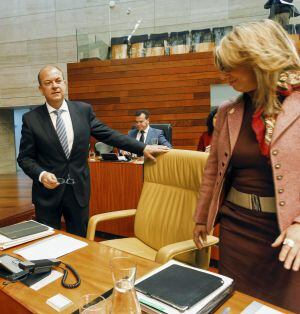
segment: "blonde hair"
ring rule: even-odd
[[[300,61],[297,50],[285,30],[276,22],[269,20],[248,23],[237,26],[226,36],[221,40],[220,44],[215,51],[215,62],[218,68],[222,71],[229,71],[234,68],[240,66],[247,66],[252,68],[256,77],[258,86],[253,98],[256,109],[262,109],[266,115],[275,115],[280,111],[281,105],[276,94],[276,88],[280,73],[286,70],[296,70],[300,69]]]

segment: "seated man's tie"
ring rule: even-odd
[[[144,143],[145,138],[144,135],[145,131],[141,130],[143,131],[140,131],[141,135],[139,141]]]

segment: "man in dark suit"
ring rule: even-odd
[[[172,146],[167,140],[164,135],[163,131],[161,130],[150,127],[149,122],[150,124],[150,114],[148,110],[139,110],[135,112],[136,128],[129,131],[128,134],[131,137],[137,139],[137,140],[149,145],[154,144],[152,139],[157,139],[158,141],[157,145],[164,145],[170,148],[172,148]]]
[[[87,165],[90,135],[98,140],[117,147],[154,159],[152,153],[161,152],[168,148],[154,151],[152,147],[132,139],[113,130],[97,120],[91,106],[86,103],[74,101],[66,101],[64,97],[66,89],[66,84],[61,70],[54,66],[46,66],[40,70],[38,77],[40,91],[45,97],[46,103],[27,113],[23,117],[22,133],[18,163],[27,175],[33,179],[32,196],[36,214],[36,220],[55,228],[60,229],[61,225],[61,216],[64,216],[67,231],[85,237],[87,224],[89,216],[90,179],[88,164]]]
[[[286,27],[289,23],[290,17],[295,17],[299,16],[299,13],[297,9],[293,4],[293,0],[269,0],[265,3],[264,8],[266,9],[270,9],[269,19],[271,19],[277,22],[283,26],[284,27]]]

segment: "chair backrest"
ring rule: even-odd
[[[166,245],[187,240],[192,239],[194,226],[193,215],[195,210],[200,186],[201,186],[204,168],[208,154],[202,152],[172,149],[169,153],[158,156],[156,164],[148,160],[144,166],[144,183],[140,199],[138,204],[134,228],[136,237],[154,249],[157,250]],[[195,255],[189,258],[195,259]]]
[[[164,135],[167,140],[171,145],[172,143],[172,128],[171,124],[151,124],[149,125],[153,128],[162,130],[164,133]]]
[[[113,146],[111,146],[102,142],[99,142],[95,143],[95,149],[100,155],[104,153],[111,153],[113,150]]]

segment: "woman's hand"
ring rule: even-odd
[[[207,239],[207,231],[206,224],[196,224],[194,228],[193,235],[194,233],[194,241],[196,245],[199,249],[202,249]]]
[[[298,271],[300,267],[300,223],[294,223],[281,233],[279,237],[275,241],[272,245],[272,247],[277,247],[283,244],[279,255],[279,260],[284,262],[284,268],[289,269],[296,271]]]

